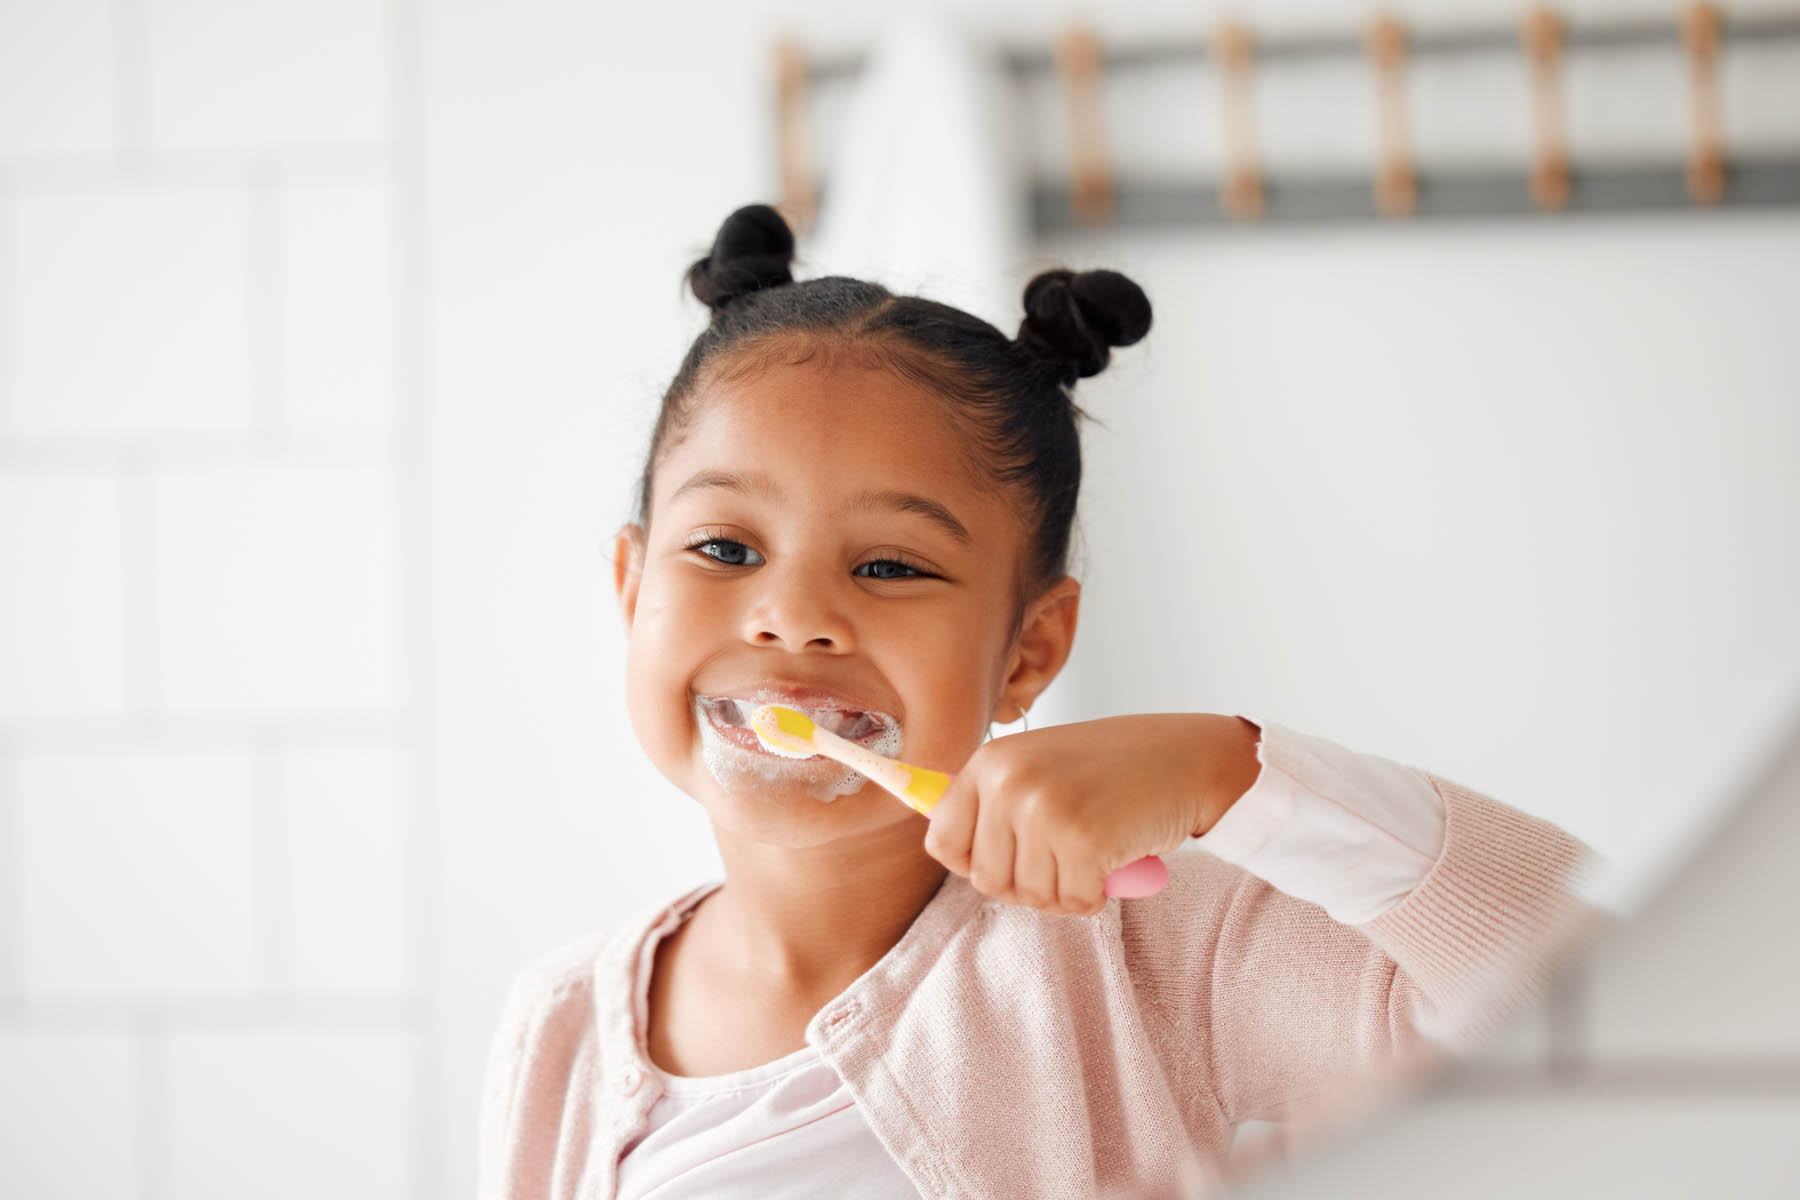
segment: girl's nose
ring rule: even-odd
[[[765,570],[766,585],[745,615],[744,634],[746,640],[758,645],[783,647],[793,652],[812,649],[845,654],[853,648],[853,637],[848,617],[819,580],[794,572],[774,572]]]

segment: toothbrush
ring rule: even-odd
[[[772,752],[783,757],[806,758],[821,754],[865,775],[928,819],[953,776],[880,755],[822,728],[804,714],[782,705],[761,705],[751,714],[750,727],[762,744]],[[1105,896],[1131,898],[1153,895],[1164,887],[1167,877],[1166,865],[1155,855],[1147,855],[1108,874],[1102,886]]]

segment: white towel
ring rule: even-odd
[[[874,44],[843,124],[837,161],[829,166],[816,231],[797,247],[803,277],[843,273],[953,305],[993,323],[1008,339],[1015,335],[1024,315],[1022,292],[1030,275],[1050,264],[1034,259],[1024,104],[1000,55],[937,20],[918,15],[899,18]],[[1089,717],[1078,655],[1036,701],[1029,719],[1031,729]],[[991,729],[996,737],[1026,728],[1017,723]]]
[[[1021,151],[1025,131],[1016,86],[999,54],[935,18],[911,13],[893,20],[872,44],[864,69],[856,83],[833,162],[827,164],[817,228],[796,250],[809,275],[845,274],[878,282],[895,291],[926,296],[981,316],[1012,337],[1023,315],[1021,299],[1030,235],[1030,194]]]

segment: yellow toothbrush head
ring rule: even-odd
[[[753,712],[750,719],[750,727],[764,746],[775,754],[792,758],[811,758],[819,753],[813,746],[814,722],[804,714],[787,707],[776,705],[761,705]]]

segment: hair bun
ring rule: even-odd
[[[1151,325],[1151,306],[1142,288],[1121,273],[1104,269],[1080,272],[1060,268],[1041,272],[1028,283],[1023,296],[1026,313],[1015,341],[1023,349],[1040,359],[1063,367],[1062,383],[1068,384],[1099,373],[1110,361],[1110,347],[1131,345],[1145,337]]]
[[[710,253],[690,266],[687,279],[695,295],[715,313],[744,294],[794,281],[790,270],[795,244],[791,229],[777,210],[767,204],[753,204],[738,208],[726,218],[715,238]]]

